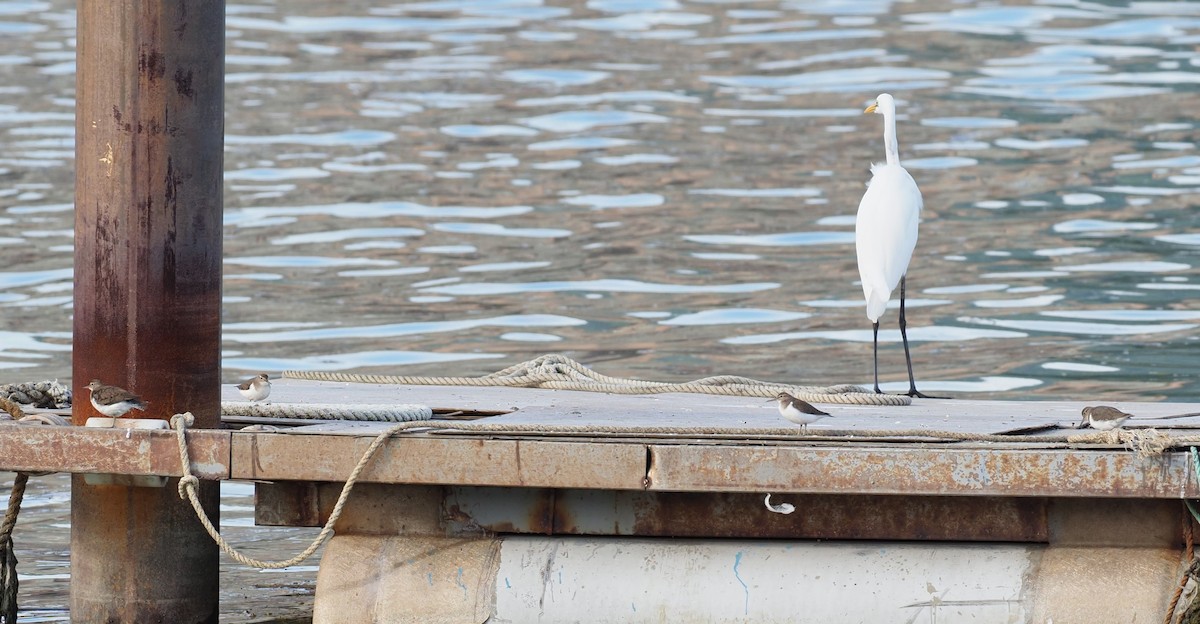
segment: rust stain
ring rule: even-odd
[[[555,531],[555,503],[557,498],[552,490],[547,490],[536,497],[535,501],[527,514],[528,532],[549,535],[553,535]]]
[[[179,196],[179,188],[182,182],[182,177],[176,169],[172,156],[167,156],[167,170],[164,181],[164,190],[167,207],[174,212],[177,208],[177,200]],[[174,239],[173,231],[170,238]]]
[[[177,92],[179,94],[190,99],[194,98],[195,94],[192,84],[193,82],[193,73],[190,69],[186,71],[182,68],[177,68],[173,77]]]
[[[188,27],[188,14],[187,3],[181,2],[179,5],[179,23],[173,30],[179,39],[183,39]]]
[[[252,476],[256,476],[261,473],[263,469],[260,452],[259,451],[259,442],[260,436],[256,435],[251,436],[250,450],[251,458],[250,462]]]
[[[514,453],[516,477],[517,483],[523,485],[525,482],[522,466],[521,451],[521,444],[520,440],[514,441]]]
[[[153,81],[159,80],[165,75],[166,67],[166,63],[162,53],[156,50],[147,50],[143,48],[139,56],[139,63],[138,68],[139,74],[148,78]]]
[[[790,515],[773,514],[766,509],[759,494],[659,493],[634,505],[634,524],[627,533],[637,535],[665,535],[699,537],[920,540],[1045,542],[1048,534],[1045,499],[1027,499],[984,497],[925,497],[781,494],[778,498],[796,505],[798,513]]]
[[[454,500],[442,498],[442,517],[449,530],[516,534],[785,539],[852,539],[1043,543],[1049,541],[1052,499],[1027,497],[959,496],[910,496],[835,494],[810,495],[777,492],[777,498],[796,505],[798,513],[790,515],[773,514],[764,507],[761,493],[731,493],[610,491],[602,495],[580,495],[580,491],[550,490],[527,491],[456,487]]]
[[[493,534],[497,532],[510,533],[518,533],[517,528],[510,523],[496,523],[486,528],[467,512],[463,510],[456,504],[449,504],[450,497],[446,497],[441,500],[441,526],[451,534],[460,535],[478,535]]]
[[[444,519],[453,522],[465,524],[473,523],[474,519],[457,505],[450,505],[444,509]]]
[[[271,526],[321,526],[324,522],[319,503],[319,489],[317,484],[302,482],[260,482],[255,484],[255,505],[254,516],[256,524]]]
[[[553,513],[552,520],[553,532],[557,534],[575,534],[578,532],[576,518],[577,514],[586,513],[586,509],[576,509],[571,505],[567,504],[564,498],[558,495],[558,490],[553,490],[551,495],[553,500]]]

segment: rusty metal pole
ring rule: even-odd
[[[94,415],[85,386],[93,378],[134,391],[149,404],[146,412],[128,415],[168,420],[176,412],[192,411],[198,427],[219,427],[224,51],[224,0],[80,0],[77,13],[76,193],[73,376],[75,425]],[[190,506],[179,499],[173,481],[164,488],[87,485],[77,474],[72,482],[71,617],[76,622],[218,622],[218,550],[197,521]],[[210,518],[218,519],[218,487],[204,482],[200,494]]]

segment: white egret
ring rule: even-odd
[[[883,93],[863,113],[883,114],[886,163],[871,165],[872,178],[858,208],[855,233],[858,267],[866,304],[867,317],[873,322],[874,391],[881,394],[878,381],[878,341],[879,319],[884,313],[892,292],[899,283],[900,289],[899,325],[904,348],[910,386],[907,396],[926,397],[916,390],[906,330],[905,305],[905,277],[918,236],[918,223],[923,200],[920,190],[911,175],[900,164],[897,141],[895,103],[892,95]]]

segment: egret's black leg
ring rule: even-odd
[[[882,394],[878,380],[878,336],[879,324],[876,320],[873,324],[873,358],[874,380],[874,390],[876,394]]]
[[[905,300],[905,277],[902,276],[900,282],[900,297],[899,324],[905,355],[908,375],[910,383],[910,389],[906,394],[911,397],[926,398],[941,398],[939,397],[931,397],[920,392],[916,389],[914,376],[911,361],[911,356],[906,331]]]

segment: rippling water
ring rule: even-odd
[[[64,474],[30,477],[13,536],[18,563],[20,623],[69,622],[70,544],[70,477]],[[310,620],[317,565],[320,552],[314,557],[298,565],[278,570],[259,570],[247,568],[221,555],[221,622],[244,622],[292,624]],[[307,547],[318,530],[305,528],[261,528],[253,526],[254,487],[247,483],[222,482],[220,509],[222,534],[249,556],[267,560],[279,560],[289,558]],[[11,487],[11,473],[0,473],[0,488],[6,499]]]
[[[1005,6],[882,1],[594,0],[553,7],[539,0],[446,0],[389,4],[298,2],[228,6],[224,370],[228,381],[249,372],[291,369],[479,375],[544,352],[564,352],[609,374],[679,381],[720,372],[803,383],[870,382],[870,337],[854,265],[853,218],[871,160],[882,159],[881,118],[859,112],[881,90],[899,97],[901,156],[925,192],[926,212],[910,278],[915,366],[925,389],[1010,397],[1196,399],[1197,255],[1200,245],[1192,203],[1200,189],[1200,158],[1194,142],[1200,6],[1188,3],[1067,1]],[[0,30],[9,46],[0,59],[0,260],[0,370],[10,381],[70,376],[74,37],[72,5],[51,0],[0,0]],[[884,318],[882,367],[891,389],[905,386],[894,314]]]
[[[1001,6],[958,2],[671,0],[466,0],[368,4],[293,1],[231,4],[228,11],[224,374],[228,381],[251,372],[290,369],[478,375],[542,353],[564,352],[609,374],[678,381],[719,373],[802,383],[870,382],[870,336],[854,264],[853,221],[871,160],[882,160],[881,119],[860,111],[880,91],[899,99],[901,156],[924,191],[927,209],[909,280],[915,367],[924,389],[977,397],[1196,399],[1200,236],[1194,203],[1200,190],[1195,106],[1200,74],[1200,5],[1194,3],[1049,1]],[[74,43],[74,6],[57,0],[0,0],[0,262],[0,376],[9,381],[70,377]],[[906,386],[894,315],[888,314],[881,362],[890,390]]]

